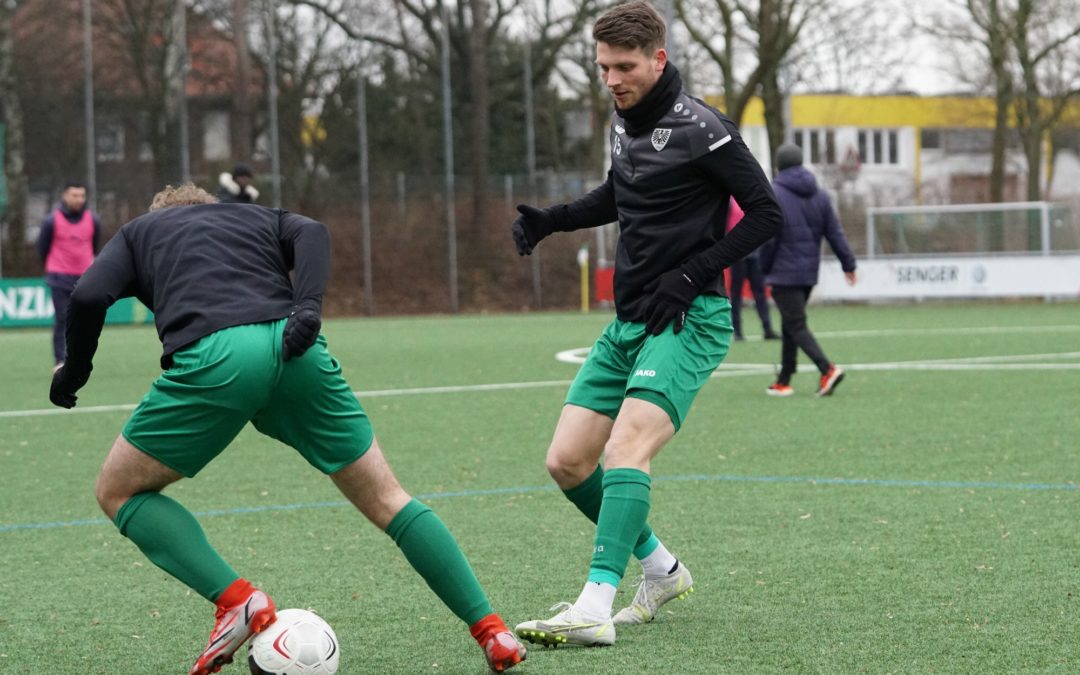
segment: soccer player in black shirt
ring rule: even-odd
[[[650,462],[679,429],[698,390],[727,354],[733,331],[722,271],[774,236],[782,216],[769,182],[729,118],[684,92],[677,69],[666,60],[664,23],[653,6],[638,0],[614,6],[595,22],[596,62],[615,103],[610,135],[612,166],[603,185],[574,201],[540,210],[523,204],[511,230],[520,255],[527,255],[546,235],[619,222],[614,284],[617,317],[603,332],[571,385],[547,455],[547,469],[569,500],[598,526],[588,580],[576,601],[549,619],[523,622],[515,628],[519,637],[540,644],[609,645],[615,641],[615,626],[651,622],[662,604],[691,592],[693,580],[686,566],[669,552],[646,523],[650,502]],[[632,604],[612,616],[613,599],[632,552],[645,571]],[[726,216],[731,196],[745,209],[743,220],[725,235]]]
[[[123,226],[76,285],[67,317],[67,360],[54,377],[49,399],[66,409],[76,405],[76,393],[88,380],[107,308],[120,297],[135,296],[155,313],[155,321],[164,349],[161,374],[113,444],[97,480],[96,497],[102,509],[151,561],[217,606],[216,621],[208,643],[190,671],[194,675],[218,672],[250,636],[276,620],[272,598],[243,579],[212,547],[192,513],[160,491],[181,478],[194,476],[226,447],[249,421],[258,431],[295,448],[312,466],[324,473],[367,518],[393,538],[411,564],[447,606],[468,625],[493,670],[503,671],[522,661],[526,653],[493,609],[452,535],[434,512],[403,490],[386,461],[367,417],[320,336],[322,299],[328,276],[330,244],[326,226],[303,216],[253,205],[218,204],[214,197],[190,184],[158,193],[150,212]]]

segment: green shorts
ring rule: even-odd
[[[296,449],[309,463],[328,475],[351,464],[369,449],[374,436],[370,422],[341,373],[340,365],[329,353],[322,335],[302,357],[283,362],[280,353],[285,318],[275,321],[220,329],[173,354],[173,366],[159,377],[133,413],[122,433],[132,445],[187,477],[194,476],[235,438],[249,420],[258,431]]]
[[[565,403],[580,406],[616,418],[625,397],[639,398],[656,404],[668,413],[676,430],[680,428],[698,391],[728,353],[733,332],[729,299],[708,293],[696,298],[689,309],[684,327],[677,335],[670,324],[660,335],[647,335],[644,323],[627,322],[616,319],[609,324],[593,347],[570,387]]]

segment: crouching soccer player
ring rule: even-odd
[[[728,352],[733,329],[721,271],[768,240],[780,225],[781,212],[769,183],[729,119],[683,91],[678,71],[666,59],[664,22],[649,3],[638,0],[614,6],[595,22],[596,62],[615,103],[611,135],[612,167],[603,185],[571,203],[538,209],[523,204],[511,230],[519,253],[526,256],[548,234],[620,222],[614,286],[617,318],[603,332],[571,385],[547,455],[547,468],[568,499],[597,526],[588,580],[577,599],[549,619],[528,621],[516,626],[518,636],[538,644],[612,645],[616,626],[651,622],[661,605],[692,590],[691,572],[659,540],[646,522],[650,506],[650,464],[683,423],[695,395]],[[612,616],[613,600],[632,552],[645,572],[630,605]],[[726,215],[732,195],[744,209],[746,217],[725,236]]]
[[[162,374],[152,385],[111,448],[97,480],[96,497],[102,509],[151,561],[217,606],[216,624],[190,675],[218,672],[249,637],[276,620],[273,599],[238,575],[212,547],[192,513],[160,491],[182,477],[192,477],[224,449],[249,421],[262,433],[292,446],[313,466],[324,473],[369,520],[392,537],[410,563],[451,611],[466,623],[494,671],[506,670],[525,658],[525,651],[492,608],[453,536],[433,512],[402,489],[386,461],[367,417],[320,336],[322,298],[328,277],[329,235],[323,224],[295,214],[251,205],[220,204],[209,194],[190,184],[156,194],[151,212],[128,223],[110,241],[76,287],[67,318],[67,359],[52,381],[50,400],[65,409],[76,405],[76,393],[88,380],[107,308],[119,298],[134,296],[152,310],[163,347]]]

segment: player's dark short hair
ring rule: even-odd
[[[63,185],[62,192],[66,191],[72,188],[79,188],[86,189],[86,185],[84,181],[71,179],[65,181]]]
[[[632,0],[632,1],[616,5],[603,14],[594,24],[592,33],[594,41],[606,43],[611,46],[629,50],[640,48],[647,54],[651,55],[658,49],[665,46],[666,34],[666,26],[663,19],[653,6],[645,0]]]
[[[253,172],[250,166],[244,163],[237,163],[234,167],[231,173],[234,178],[242,176],[253,178],[254,176]]]

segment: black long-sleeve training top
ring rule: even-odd
[[[779,230],[782,214],[769,181],[744,143],[731,120],[703,102],[684,93],[677,70],[669,63],[655,87],[634,108],[612,114],[611,139],[612,166],[604,183],[576,201],[551,208],[556,231],[570,231],[618,221],[620,229],[615,266],[614,288],[617,317],[624,321],[641,321],[649,292],[643,290],[663,273],[681,267],[703,291],[726,295],[721,271],[769,240]],[[724,236],[731,195],[745,212],[743,220]]]
[[[106,246],[75,287],[67,319],[67,356],[65,368],[80,380],[89,376],[107,308],[120,298],[133,296],[154,312],[157,331],[163,345],[162,368],[169,368],[173,352],[209,334],[226,327],[270,321],[288,316],[294,305],[320,306],[329,273],[330,246],[328,230],[322,223],[286,211],[245,204],[205,204],[168,208],[145,214],[125,224]]]

